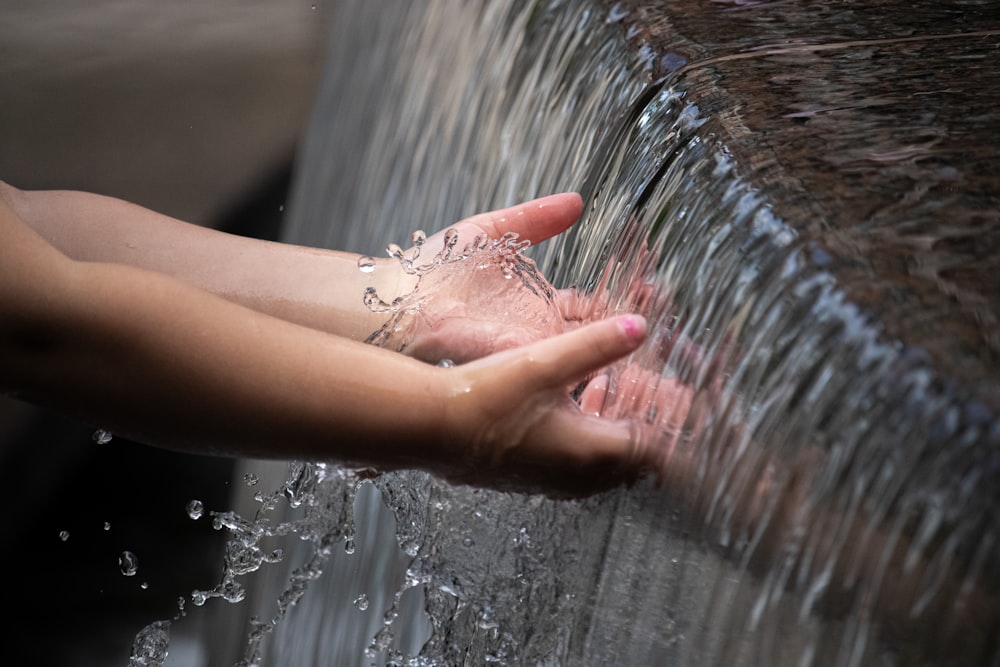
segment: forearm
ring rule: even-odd
[[[408,358],[273,318],[225,301],[162,275],[117,265],[68,262],[60,265],[43,281],[25,271],[25,290],[0,325],[0,364],[6,391],[14,391],[29,400],[82,417],[96,426],[145,443],[195,452],[264,457],[325,459],[384,468],[403,466],[431,468],[442,461],[440,422],[442,371]],[[32,284],[45,286],[34,294]]]
[[[372,286],[388,300],[412,287],[412,281],[400,271],[395,260],[381,258],[375,272],[363,273],[357,268],[358,255],[247,238],[189,224],[120,200],[82,192],[64,191],[21,191],[0,182],[0,195],[18,216],[56,248],[68,256],[81,261],[118,263],[163,273],[237,303],[298,324],[361,341],[386,322],[386,315],[371,312],[363,303],[364,288]]]

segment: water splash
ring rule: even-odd
[[[128,665],[132,667],[161,667],[167,657],[171,624],[167,621],[159,621],[149,625],[139,632],[134,641]]]
[[[235,605],[245,602],[248,594],[243,581],[264,567],[284,563],[286,554],[282,548],[266,548],[265,543],[270,539],[293,535],[314,546],[310,560],[293,571],[277,601],[277,608],[266,621],[257,616],[250,620],[251,631],[247,634],[242,656],[236,664],[245,667],[260,664],[263,643],[319,576],[338,542],[347,542],[353,524],[350,516],[356,487],[360,482],[351,471],[329,468],[323,464],[291,464],[288,479],[272,493],[257,492],[253,497],[259,508],[250,520],[232,511],[210,512],[215,530],[227,530],[231,536],[226,542],[222,576],[215,588],[192,591],[190,601],[199,608],[216,599]],[[156,664],[164,659],[170,621],[158,621],[144,628],[137,637],[133,654],[148,662],[133,662],[129,665]],[[136,574],[136,559],[129,551],[122,554],[122,572],[128,576]],[[199,519],[205,511],[201,501],[191,500],[184,509],[192,519]],[[288,520],[276,519],[283,507],[298,510],[301,515]],[[174,623],[185,616],[186,598],[180,598]],[[248,474],[248,479],[257,480],[257,475]]]
[[[198,500],[190,500],[186,506],[185,510],[188,516],[193,520],[198,520],[204,515],[204,504]]]
[[[125,576],[134,576],[138,570],[138,560],[136,556],[133,552],[126,550],[121,553],[118,560],[121,573]]]
[[[417,277],[413,290],[386,303],[371,286],[365,290],[364,303],[372,312],[391,313],[390,319],[367,339],[368,343],[421,358],[441,360],[432,350],[447,347],[450,339],[474,335],[474,355],[478,356],[562,332],[563,319],[556,301],[556,292],[538,271],[534,262],[523,254],[529,244],[510,232],[494,240],[481,233],[463,242],[458,230],[444,231],[441,249],[429,258],[422,257],[426,236],[421,230],[413,233],[411,251],[404,252],[398,245],[390,244],[387,250],[399,263],[404,273]]]

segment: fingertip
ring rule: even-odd
[[[578,221],[583,211],[583,204],[582,197],[576,192],[566,192],[546,196],[528,203],[534,206],[538,215],[532,223],[542,228],[535,230],[548,237],[560,233]]]
[[[574,220],[579,217],[583,210],[583,200],[581,195],[576,192],[564,192],[552,196],[558,199],[559,203],[565,207],[567,214],[574,213]]]
[[[582,198],[580,194],[576,192],[568,191],[566,192],[556,193],[548,195],[526,202],[526,205],[537,205],[538,207],[553,206],[560,206],[569,209],[576,208],[582,210]]]
[[[627,340],[638,345],[645,339],[647,331],[647,324],[646,320],[643,316],[635,314],[629,314],[618,317],[618,323]]]

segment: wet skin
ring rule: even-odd
[[[443,352],[474,361],[446,369],[360,342],[387,319],[366,309],[359,296],[373,280],[386,295],[412,288],[394,260],[386,260],[369,275],[358,270],[358,255],[246,239],[183,223],[117,200],[73,192],[25,193],[5,185],[0,190],[0,224],[6,241],[0,253],[0,384],[5,392],[82,418],[109,431],[147,444],[195,452],[267,458],[325,460],[380,469],[419,467],[463,483],[560,495],[589,494],[635,478],[661,459],[636,422],[584,414],[568,391],[637,348],[645,338],[645,320],[636,314],[609,318],[483,357],[481,330],[494,325],[467,318],[468,327],[453,327]],[[571,226],[583,207],[576,194],[563,194],[467,219],[452,226],[461,235],[499,237],[508,232],[538,242]],[[437,234],[426,241],[428,249],[444,241]]]

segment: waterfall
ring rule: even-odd
[[[243,603],[216,607],[232,637],[213,632],[214,664],[233,664],[245,656],[248,636],[261,664],[750,665],[997,664],[1000,450],[996,374],[954,383],[934,350],[900,342],[889,305],[880,311],[858,296],[879,288],[872,254],[851,253],[844,220],[860,207],[843,191],[844,210],[824,219],[829,193],[808,173],[790,175],[762,149],[738,105],[721,105],[718,78],[728,64],[795,63],[795,74],[821,90],[833,57],[868,58],[883,44],[930,48],[904,29],[875,41],[861,34],[863,6],[817,3],[816,22],[839,26],[809,41],[753,42],[745,35],[753,21],[791,20],[795,3],[757,10],[742,3],[635,3],[423,0],[394,5],[342,0],[335,18],[326,77],[299,160],[286,240],[371,254],[419,229],[434,232],[468,215],[567,189],[581,192],[587,205],[583,220],[567,234],[527,250],[554,285],[610,293],[609,312],[627,308],[631,286],[651,285],[650,339],[631,359],[668,382],[691,387],[693,403],[662,480],[573,502],[449,486],[421,472],[391,473],[368,482],[324,465],[294,463],[290,475],[248,462],[279,491],[238,508],[241,515],[263,517],[291,499],[292,523],[268,522],[269,535],[297,534],[280,559],[256,572]],[[855,163],[830,164],[844,152],[816,154],[821,166],[868,178],[885,173],[922,179],[929,189],[955,176],[938,165],[930,176],[917,156],[941,147],[926,133],[907,155],[876,145]],[[734,51],[719,54],[677,32],[671,14],[705,14],[736,35]],[[919,193],[865,221],[887,228],[927,203]],[[775,114],[795,129],[834,104],[816,92],[817,107]],[[998,21],[985,21],[976,39],[996,45]],[[996,370],[996,335],[983,341],[987,370]],[[748,79],[726,84],[762,96],[774,93]],[[888,104],[886,94],[873,90],[865,108]],[[254,531],[234,520],[225,525],[244,537]],[[977,205],[995,215],[995,192]],[[605,413],[624,410],[613,391]]]

